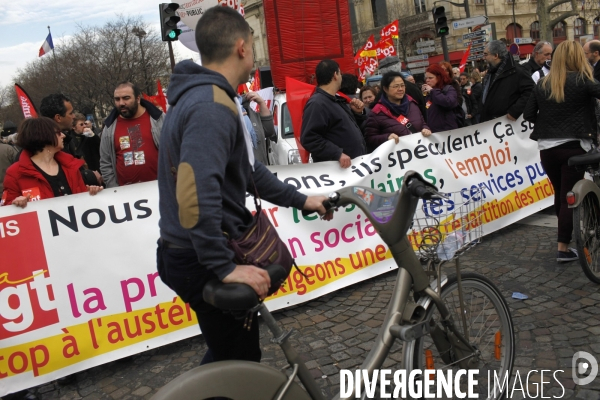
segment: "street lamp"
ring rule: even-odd
[[[145,59],[144,50],[142,44],[142,38],[148,35],[147,34],[142,28],[141,28],[135,27],[132,29],[132,33],[139,38],[140,47],[142,60],[143,69],[144,77],[144,85],[146,89],[146,93],[150,95],[150,90],[148,84],[147,71]]]

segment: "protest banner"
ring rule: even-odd
[[[157,276],[155,258],[159,216],[157,183],[150,182],[105,190],[94,197],[84,194],[32,202],[24,209],[12,206],[0,207],[0,349],[0,395],[45,383],[66,375],[195,335],[199,333],[195,315]],[[466,200],[482,197],[481,218],[484,236],[553,204],[553,189],[541,165],[536,142],[528,139],[533,125],[521,120],[500,119],[448,132],[436,133],[427,138],[419,134],[402,137],[398,145],[389,140],[371,154],[354,159],[350,168],[342,170],[337,162],[269,167],[281,181],[294,186],[306,194],[327,194],[341,187],[360,185],[370,190],[397,191],[407,170],[416,170],[443,192],[458,192]],[[366,217],[355,207],[341,208],[332,221],[323,221],[315,215],[303,217],[299,211],[271,205],[263,201],[263,208],[306,276],[293,270],[283,287],[267,300],[269,308],[275,310],[301,303],[396,268],[389,252]],[[424,212],[438,215],[453,208],[449,201],[431,202]],[[408,238],[414,243],[420,232],[411,231]],[[247,197],[247,208],[254,209],[252,196]]]

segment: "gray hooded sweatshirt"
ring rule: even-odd
[[[236,93],[225,78],[220,74],[186,60],[175,66],[168,90],[168,100],[171,107],[165,118],[161,132],[158,175],[160,220],[159,224],[161,237],[165,240],[181,247],[195,249],[201,267],[209,269],[221,280],[235,269],[233,253],[227,246],[226,232],[232,238],[239,238],[252,221],[252,214],[245,206],[246,192],[254,193],[251,174],[261,198],[280,206],[302,208],[306,200],[306,196],[298,192],[295,187],[281,182],[257,160],[254,165],[254,173],[249,163],[243,130],[234,99]]]

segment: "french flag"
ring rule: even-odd
[[[39,51],[39,57],[43,56],[44,55],[54,48],[51,33],[49,33],[45,41],[42,45]]]

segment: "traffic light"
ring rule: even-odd
[[[178,40],[178,36],[182,33],[181,29],[177,29],[177,24],[180,20],[180,16],[177,16],[176,11],[179,7],[179,4],[175,3],[163,3],[159,4],[159,8],[161,23],[161,29],[162,41],[174,41]]]
[[[435,31],[437,37],[448,35],[449,31],[445,9],[443,6],[439,6],[432,9]]]

